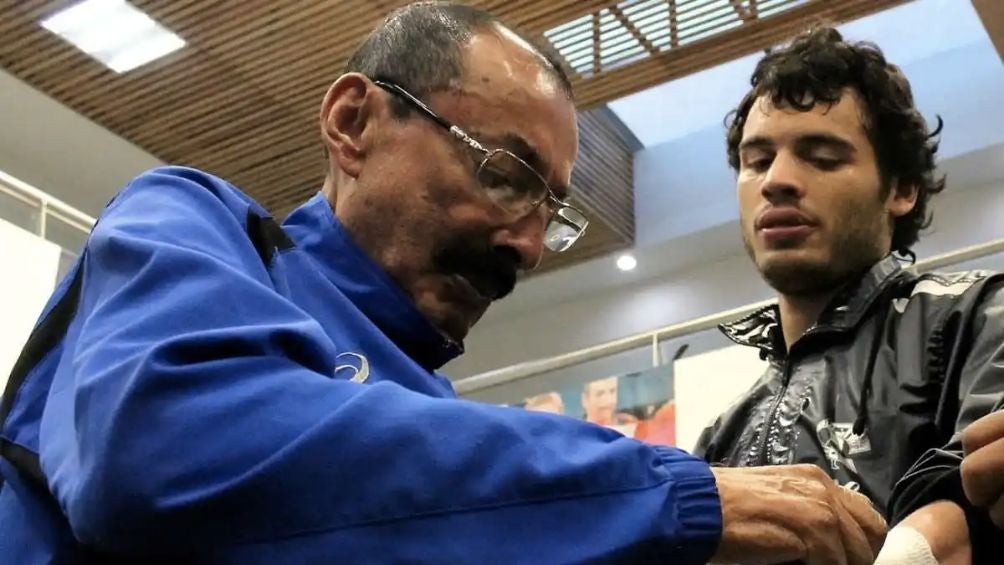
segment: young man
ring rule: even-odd
[[[969,423],[988,412],[1004,391],[1004,278],[985,272],[915,275],[899,266],[928,220],[928,201],[945,186],[935,174],[934,156],[937,144],[913,102],[909,83],[873,44],[845,42],[836,30],[823,28],[805,34],[761,60],[752,77],[752,87],[733,114],[727,137],[729,162],[736,172],[742,234],[748,253],[767,282],[778,291],[778,303],[721,329],[735,342],[758,348],[771,365],[764,376],[702,435],[697,451],[710,462],[732,466],[814,463],[842,484],[865,494],[885,513],[897,482],[928,449],[943,448],[962,455],[952,438]],[[921,527],[942,558],[966,558],[966,521],[957,501],[931,509],[941,531]],[[973,512],[966,514],[973,526],[982,518]]]
[[[518,270],[536,267],[545,246],[566,249],[586,227],[583,215],[564,203],[577,147],[576,116],[566,76],[536,49],[485,13],[463,6],[424,2],[395,12],[367,38],[323,99],[318,125],[331,165],[322,192],[292,213],[281,227],[237,188],[198,170],[165,167],[142,175],[117,196],[101,217],[70,277],[59,286],[11,377],[0,411],[0,555],[5,563],[164,561],[172,563],[427,563],[653,561],[700,564],[713,556],[728,562],[791,561],[867,563],[884,535],[884,523],[861,495],[838,488],[815,468],[717,470],[678,450],[646,445],[595,425],[565,417],[461,401],[436,369],[462,350],[461,341],[490,303],[512,291]]]

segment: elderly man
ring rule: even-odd
[[[127,185],[102,215],[70,277],[60,284],[17,365],[2,406],[0,553],[10,563],[110,561],[238,563],[519,563],[646,562],[701,563],[714,556],[724,561],[868,562],[885,525],[862,496],[837,487],[813,467],[719,471],[676,449],[649,446],[598,426],[565,417],[461,401],[436,369],[462,351],[462,340],[491,303],[512,291],[518,271],[536,267],[545,246],[560,252],[575,242],[587,225],[583,214],[565,202],[577,145],[576,114],[566,76],[536,48],[490,16],[471,7],[425,2],[396,11],[365,40],[321,103],[319,129],[329,156],[329,173],[322,190],[279,225],[236,187],[201,171],[171,167],[148,172]]]

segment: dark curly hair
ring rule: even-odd
[[[734,170],[739,171],[739,148],[746,119],[754,102],[762,96],[767,96],[773,105],[808,111],[819,103],[831,105],[838,103],[848,87],[856,92],[865,106],[865,114],[862,118],[864,129],[876,153],[884,197],[896,182],[898,187],[917,187],[917,204],[910,213],[896,219],[892,239],[892,250],[900,255],[913,258],[911,247],[919,240],[919,232],[930,225],[931,217],[928,207],[931,197],[944,189],[945,177],[936,175],[935,160],[942,123],[940,116],[935,131],[930,132],[925,121],[915,106],[909,82],[898,67],[887,62],[881,50],[870,42],[846,42],[836,29],[822,27],[800,34],[785,48],[771,52],[759,61],[751,78],[752,88],[726,119],[728,160]]]

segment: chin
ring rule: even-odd
[[[829,259],[820,253],[816,253],[812,250],[801,248],[793,248],[791,249],[776,249],[759,251],[755,258],[755,263],[761,272],[777,269],[793,269],[824,266],[829,263]]]
[[[793,295],[808,294],[829,290],[841,284],[844,277],[827,257],[801,249],[775,250],[761,253],[756,259],[756,265],[764,280],[773,288],[783,294]]]
[[[432,324],[441,334],[454,341],[459,343],[463,341],[469,332],[471,325],[464,320],[454,316],[444,316],[442,317],[429,317]]]
[[[484,312],[470,313],[459,312],[457,308],[451,308],[447,305],[443,305],[433,313],[426,312],[426,316],[439,331],[450,339],[459,343],[463,341],[467,336],[472,328],[482,316]]]

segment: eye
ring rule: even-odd
[[[837,158],[818,156],[810,158],[811,163],[817,168],[824,171],[831,171],[837,169],[843,164],[843,160]]]
[[[479,180],[485,188],[492,189],[506,188],[510,186],[511,182],[507,172],[496,166],[489,161],[481,170],[479,176]]]
[[[766,171],[770,166],[773,160],[773,157],[759,157],[746,160],[743,168],[746,168],[758,172]]]

